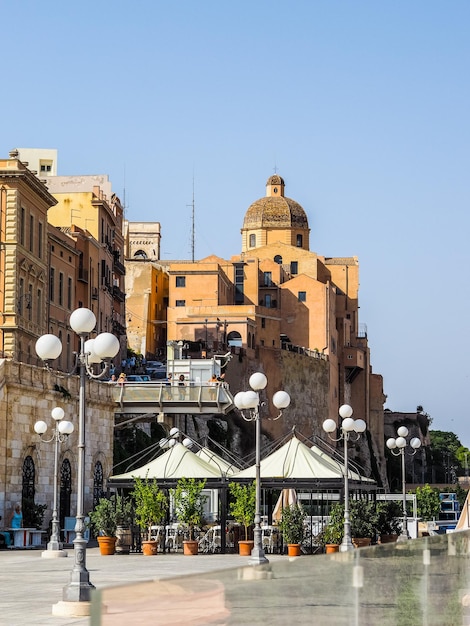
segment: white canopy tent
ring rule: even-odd
[[[223,474],[227,476],[231,476],[236,472],[240,471],[240,468],[230,463],[214,452],[206,447],[202,447],[194,454],[216,468]]]
[[[152,461],[140,467],[123,474],[111,476],[109,480],[111,485],[117,482],[132,481],[135,477],[162,480],[177,480],[181,478],[212,479],[220,479],[223,475],[221,469],[201,458],[179,442],[175,442],[166,452]]]
[[[262,460],[260,466],[261,479],[287,479],[315,483],[322,480],[331,481],[344,480],[343,468],[339,462],[332,458],[315,446],[311,448],[294,436],[280,448]],[[256,466],[252,466],[233,475],[233,480],[255,478],[256,472]],[[366,483],[374,483],[376,482],[349,469],[351,479]]]
[[[465,502],[463,506],[456,526],[454,531],[466,530],[470,530],[470,490],[467,494]]]

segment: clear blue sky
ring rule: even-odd
[[[60,175],[109,173],[115,192],[126,201],[128,220],[160,221],[162,228],[162,259],[191,258],[191,208],[194,179],[196,259],[214,253],[226,258],[241,251],[240,229],[247,206],[265,194],[265,183],[276,167],[286,182],[286,194],[304,206],[310,220],[310,248],[324,256],[359,256],[361,273],[360,322],[367,325],[374,372],[383,374],[388,409],[413,412],[420,403],[433,419],[433,428],[453,431],[470,447],[470,415],[462,407],[470,386],[469,293],[469,112],[470,2],[466,0],[296,0],[284,1],[158,0],[73,2],[23,0],[2,6],[2,56],[1,141],[3,158],[14,147],[58,148]]]

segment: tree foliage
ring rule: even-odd
[[[182,478],[178,480],[176,488],[171,492],[174,498],[175,512],[179,521],[188,527],[190,540],[194,540],[194,527],[200,525],[203,520],[203,512],[206,496],[202,494],[205,484],[205,480],[198,480],[194,478]]]
[[[229,484],[229,488],[231,499],[229,506],[230,513],[236,521],[244,526],[245,534],[245,540],[248,539],[248,528],[254,521],[256,510],[256,488],[254,482],[248,485],[244,485],[233,482]]]
[[[436,430],[430,430],[432,462],[434,468],[435,482],[455,483],[457,475],[463,475],[470,462],[470,453],[469,449],[462,445],[458,437],[452,432]]]
[[[416,491],[417,501],[417,515],[424,520],[432,520],[438,518],[440,510],[440,504],[439,491],[427,484],[422,487],[417,487]]]

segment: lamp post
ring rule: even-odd
[[[337,428],[336,422],[332,419],[328,419],[323,422],[323,429],[331,440],[337,441],[344,440],[344,529],[342,542],[339,548],[341,552],[349,551],[354,549],[351,538],[351,529],[349,507],[348,450],[348,441],[357,441],[366,428],[366,424],[364,420],[360,419],[355,420],[352,418],[353,410],[351,406],[344,404],[339,409],[339,416],[343,419],[340,428],[339,426],[340,433],[339,437],[333,437],[331,433],[335,432]]]
[[[263,373],[257,372],[250,376],[249,383],[251,390],[239,392],[235,395],[234,400],[235,405],[240,411],[244,420],[255,422],[256,469],[255,488],[255,512],[254,543],[249,564],[254,565],[264,564],[269,562],[265,555],[262,543],[261,516],[261,487],[260,464],[260,451],[261,429],[260,406],[266,403],[260,403],[259,392],[265,388],[267,384],[267,378]],[[274,395],[272,400],[275,407],[280,411],[278,416],[272,419],[276,420],[280,418],[282,414],[282,410],[288,407],[290,403],[290,397],[288,393],[284,391],[277,391]],[[248,416],[243,412],[248,410]]]
[[[67,552],[62,549],[62,544],[60,543],[58,511],[58,460],[59,444],[65,441],[74,430],[74,425],[67,420],[63,420],[65,413],[61,407],[55,407],[51,413],[54,423],[54,429],[50,438],[46,439],[42,437],[46,432],[48,428],[46,422],[39,420],[34,425],[35,432],[40,435],[41,441],[48,443],[54,441],[55,448],[54,453],[53,493],[53,503],[52,530],[50,540],[47,545],[47,550],[42,553],[43,558],[67,557]]]
[[[408,429],[404,426],[400,426],[397,431],[398,438],[389,438],[386,443],[387,446],[394,456],[401,456],[402,482],[403,516],[403,520],[402,531],[398,538],[398,542],[405,542],[410,538],[408,530],[406,503],[406,483],[405,460],[405,450],[407,443],[406,438],[409,433]],[[413,457],[421,446],[421,440],[415,436],[409,443],[412,449],[413,450],[408,454]]]
[[[116,356],[120,347],[119,340],[113,334],[105,332],[98,334],[94,339],[84,340],[94,330],[96,323],[96,318],[93,312],[86,308],[79,308],[72,312],[70,319],[70,326],[80,339],[80,349],[76,356],[76,364],[72,373],[79,370],[79,409],[78,436],[77,505],[74,546],[74,563],[69,584],[63,588],[63,599],[65,603],[76,602],[90,602],[91,591],[94,587],[89,579],[89,573],[86,567],[86,549],[84,513],[85,453],[85,425],[86,403],[85,387],[87,378],[100,379],[107,375],[112,358]],[[49,370],[51,361],[59,357],[62,350],[62,345],[59,338],[51,334],[40,336],[36,343],[36,353]],[[105,363],[104,369],[97,375],[93,373],[93,365]]]

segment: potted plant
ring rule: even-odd
[[[377,519],[375,502],[365,499],[354,499],[349,502],[350,515],[351,533],[352,542],[355,547],[362,547],[370,544],[375,539],[376,535]]]
[[[329,520],[320,535],[320,541],[324,546],[327,553],[335,552],[339,551],[339,547],[342,541],[344,533],[344,505],[340,503],[337,503],[331,507]]]
[[[133,519],[133,504],[130,498],[127,498],[123,496],[117,496],[116,505],[116,522],[117,526],[116,531],[116,536],[117,540],[115,546],[116,554],[129,554],[132,543],[132,538],[131,527]]]
[[[244,539],[239,541],[239,554],[242,556],[249,556],[254,545],[253,540],[248,540],[248,527],[253,525],[256,511],[256,488],[254,482],[248,485],[243,485],[239,483],[231,482],[229,485],[229,492],[232,499],[229,506],[229,511],[236,521],[244,526]]]
[[[403,512],[400,504],[396,501],[391,500],[389,501],[378,501],[376,507],[376,528],[380,543],[387,543],[397,541],[401,529]]]
[[[167,498],[158,486],[156,479],[150,480],[136,477],[134,489],[131,494],[135,502],[135,521],[142,531],[146,531],[147,535],[147,539],[142,541],[142,551],[145,556],[154,555],[158,554],[158,542],[152,539],[152,526],[160,524],[164,519],[168,506]]]
[[[285,541],[288,547],[288,556],[300,556],[300,547],[303,540],[305,531],[304,524],[306,514],[304,508],[299,504],[293,504],[283,508],[279,526],[282,532],[284,541]]]
[[[198,543],[195,537],[195,527],[201,525],[203,518],[203,508],[206,497],[201,493],[205,486],[205,480],[197,480],[194,478],[180,478],[177,483],[176,489],[172,490],[172,494],[174,499],[175,513],[178,521],[187,527],[187,534],[189,538],[183,541],[183,548],[184,554],[189,555],[197,554],[198,550]]]
[[[101,555],[111,555],[115,553],[116,533],[117,524],[116,517],[116,497],[120,497],[114,495],[109,498],[104,497],[100,498],[94,510],[90,512],[90,522],[94,533],[97,537]]]

